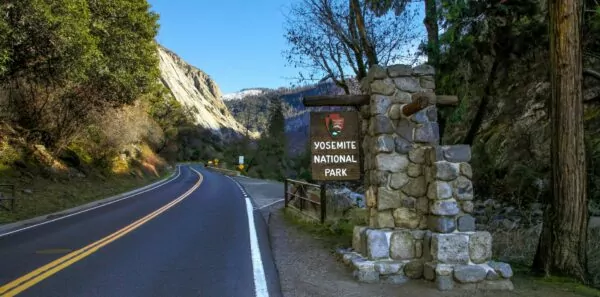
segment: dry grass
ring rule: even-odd
[[[20,168],[0,159],[0,172],[0,184],[15,184],[17,191],[16,210],[10,211],[0,210],[0,224],[12,222],[57,212],[134,189],[155,181],[169,173],[165,169],[168,164],[158,156],[154,154],[148,146],[142,144],[137,158],[122,159],[118,156],[112,159],[109,170],[91,167],[86,170],[86,174],[75,173],[47,152],[41,146],[37,147],[33,156],[37,162],[47,166],[29,164],[24,168]],[[7,146],[0,146],[0,152],[7,151]]]

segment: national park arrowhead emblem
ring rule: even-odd
[[[344,127],[344,119],[341,115],[336,113],[337,114],[330,114],[326,116],[325,121],[326,126],[329,133],[331,137],[335,138],[341,135]]]

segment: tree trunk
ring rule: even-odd
[[[427,53],[428,63],[436,69],[435,81],[439,82],[438,68],[439,64],[438,62],[439,52],[439,38],[438,33],[439,29],[437,19],[437,0],[425,0],[425,13],[424,24],[427,31],[428,40],[427,49]],[[438,119],[440,144],[442,141],[446,122],[442,110],[443,107],[438,107],[437,115]]]
[[[560,275],[573,277],[587,283],[587,259],[586,252],[588,223],[586,166],[584,140],[582,91],[582,65],[580,31],[580,1],[555,0],[549,2],[549,16],[552,98],[550,106],[551,126],[552,130],[551,149],[552,175],[551,173],[552,194],[544,218],[543,228],[533,266],[534,271],[541,272],[547,275]]]
[[[356,17],[356,23],[359,35],[361,44],[364,49],[365,54],[367,59],[367,63],[369,68],[374,65],[378,63],[377,55],[374,47],[369,38],[367,34],[364,18],[364,16],[360,7],[360,0],[350,0],[350,8],[354,13]]]
[[[357,21],[356,11],[351,9],[350,8],[348,23],[349,31],[353,40],[348,40],[349,47],[352,48],[356,61],[357,67],[356,72],[356,80],[360,81],[367,76],[367,66],[364,61],[363,56],[363,51],[360,50],[360,42],[357,44],[353,43],[357,40],[361,40],[358,36]],[[352,6],[352,3],[349,4]]]
[[[437,68],[438,64],[439,48],[439,43],[438,32],[439,30],[437,20],[437,11],[436,0],[425,0],[425,15],[424,24],[427,30],[428,42],[427,54],[428,56],[428,63],[433,66]]]
[[[475,137],[477,133],[483,122],[485,114],[492,92],[494,82],[496,78],[499,64],[499,59],[494,57],[494,61],[490,70],[482,98],[478,107],[475,117],[463,142],[465,144],[472,145]]]

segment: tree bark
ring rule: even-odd
[[[584,139],[582,91],[582,65],[580,28],[581,6],[580,1],[555,0],[549,2],[549,17],[552,95],[550,110],[552,135],[551,142],[551,153],[552,171],[551,175],[552,193],[544,218],[543,228],[532,269],[547,275],[560,275],[572,277],[584,282],[588,280],[586,251],[588,223],[586,165]]]
[[[425,15],[424,24],[427,30],[428,42],[427,55],[428,53],[428,63],[433,66],[437,68],[438,64],[439,48],[439,41],[438,32],[439,30],[437,20],[437,9],[436,0],[425,0]]]
[[[352,1],[354,0],[350,0],[350,7],[348,23],[349,32],[351,36],[352,40],[345,38],[346,42],[353,50],[355,56],[357,67],[356,76],[357,74],[357,80],[360,81],[367,76],[367,66],[364,61],[363,56],[363,51],[361,51],[362,44],[360,41],[359,32],[358,34],[357,15],[356,10],[352,9],[353,6]],[[344,37],[343,33],[339,34]]]
[[[364,16],[361,9],[359,0],[350,0],[350,9],[354,12],[356,19],[356,24],[360,38],[360,41],[365,53],[367,59],[367,63],[369,68],[374,65],[378,63],[377,55],[374,47],[368,37],[364,20]]]

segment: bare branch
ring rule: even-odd
[[[600,72],[598,72],[594,70],[588,68],[584,68],[583,71],[583,75],[586,76],[586,75],[594,78],[598,80],[600,80]]]
[[[318,77],[331,77],[337,79],[338,83],[346,80],[352,74],[357,80],[366,76],[367,68],[367,61],[378,61],[385,66],[390,62],[396,62],[400,59],[405,57],[407,46],[413,46],[413,41],[419,39],[415,29],[418,22],[413,22],[417,14],[409,13],[403,13],[398,17],[391,15],[378,18],[370,9],[365,9],[361,1],[362,10],[351,9],[349,0],[301,0],[293,6],[286,18],[286,38],[290,47],[284,52],[288,63]],[[364,28],[362,34],[358,29],[358,23],[356,17],[356,11],[361,13]],[[374,53],[374,57],[369,58],[367,54],[368,50]],[[367,42],[361,42],[361,37],[368,39]],[[366,49],[366,44],[372,48]]]

